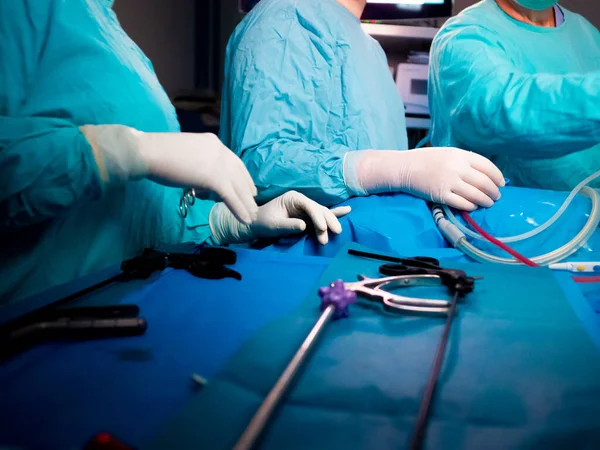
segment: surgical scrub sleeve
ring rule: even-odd
[[[492,159],[514,185],[566,191],[600,168],[600,92],[600,32],[581,16],[564,9],[564,22],[556,28],[537,27],[514,20],[502,11],[494,0],[484,0],[448,21],[434,40],[431,54],[430,77],[430,104],[433,120],[431,141],[434,146],[454,146],[478,152]]]
[[[149,61],[122,30],[108,0],[84,0],[69,2],[57,0],[0,1],[0,303],[11,302],[49,287],[119,262],[141,251],[144,247],[183,241],[203,242],[211,237],[207,219],[213,202],[196,202],[185,221],[178,214],[182,189],[167,188],[146,180],[113,185],[103,185],[90,146],[77,127],[87,124],[122,124],[144,131],[167,132],[180,130],[174,109],[156,77]]]
[[[243,159],[259,190],[258,202],[265,202],[293,188],[325,206],[335,204],[361,193],[356,178],[357,150],[406,150],[408,146],[403,103],[395,86],[384,52],[377,42],[363,31],[359,20],[334,0],[262,0],[234,31],[227,48],[221,119],[221,140]]]

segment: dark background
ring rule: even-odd
[[[152,61],[159,78],[171,97],[186,92],[206,92],[219,93],[222,80],[223,55],[228,38],[241,19],[238,0],[135,0],[115,0],[114,8],[124,28],[137,43]],[[597,27],[600,27],[600,10],[597,0],[564,0],[560,4],[583,15]],[[455,13],[475,3],[473,0],[455,0]]]

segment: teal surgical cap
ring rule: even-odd
[[[553,6],[559,2],[556,0],[513,0],[518,4],[526,8],[533,10],[537,10],[539,11],[547,9]]]

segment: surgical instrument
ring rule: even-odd
[[[0,327],[0,358],[5,359],[40,343],[58,339],[65,340],[96,339],[133,336],[137,336],[145,333],[147,326],[145,319],[138,317],[139,307],[135,305],[115,305],[115,306],[81,307],[44,311],[28,318],[28,320],[19,320]]]
[[[459,295],[457,291],[451,300],[448,315],[440,341],[436,353],[433,365],[420,406],[416,424],[410,445],[410,450],[421,450],[424,439],[430,411],[433,398],[443,363],[451,328],[456,311]]]
[[[350,249],[349,248],[348,254],[355,256],[389,262],[395,264],[385,264],[379,267],[379,272],[383,275],[391,276],[410,275],[435,275],[439,277],[442,284],[448,288],[451,293],[458,292],[460,296],[467,294],[473,291],[474,287],[474,282],[480,278],[468,276],[463,270],[446,268],[440,267],[440,261],[434,258],[421,256],[409,258],[401,258]]]
[[[379,267],[380,274],[389,275],[396,275],[389,278],[405,277],[410,275],[415,276],[443,276],[442,283],[446,285],[453,294],[452,298],[445,308],[440,308],[440,312],[447,312],[447,318],[442,335],[435,357],[426,388],[422,398],[414,431],[410,444],[410,450],[420,450],[423,443],[434,394],[443,363],[451,328],[455,315],[459,297],[472,292],[474,288],[475,277],[469,277],[463,270],[441,268],[439,260],[427,257],[403,258],[398,258],[350,249],[348,253],[352,255],[373,259],[394,262],[398,264],[385,264]],[[379,279],[380,287],[390,283],[382,283],[384,279]],[[434,312],[434,308],[429,307],[429,312]],[[380,298],[384,295],[378,292]]]
[[[553,270],[567,271],[577,273],[600,273],[600,260],[595,262],[573,262],[550,264],[549,268]]]
[[[469,277],[461,270],[441,268],[438,260],[426,257],[398,258],[353,250],[348,250],[351,255],[379,259],[396,263],[382,265],[379,269],[382,274],[388,273],[392,275],[381,278],[370,278],[359,274],[359,281],[353,282],[336,281],[330,285],[319,290],[322,314],[253,417],[235,446],[233,450],[248,450],[252,449],[267,425],[274,411],[288,390],[292,382],[327,323],[332,319],[347,317],[349,305],[357,300],[357,293],[373,301],[379,301],[387,311],[441,314],[448,316],[442,339],[437,351],[434,365],[425,394],[422,401],[414,437],[415,446],[410,448],[418,449],[422,441],[437,380],[442,365],[451,325],[459,297],[472,291],[474,287],[474,277]],[[419,286],[445,285],[453,294],[452,301],[444,300],[406,297],[388,292],[383,288]]]
[[[450,302],[446,300],[442,300],[418,298],[407,297],[385,291],[386,287],[392,289],[400,287],[423,286],[428,286],[441,285],[441,278],[437,275],[402,275],[379,278],[369,278],[359,274],[359,281],[355,282],[347,282],[343,284],[344,288],[362,296],[372,301],[380,301],[385,311],[392,312],[408,312],[442,314],[447,314],[450,306]]]
[[[369,278],[365,276],[359,275],[359,282],[344,282],[345,289],[355,292],[373,301],[381,301],[384,309],[389,312],[411,312],[441,314],[448,315],[451,302],[447,300],[428,299],[407,297],[387,292],[384,288],[394,289],[401,287],[445,285],[452,294],[464,295],[473,291],[475,278],[469,276],[462,270],[444,268],[440,267],[440,263],[437,259],[428,257],[398,258],[350,249],[348,254],[355,256],[392,262],[379,267],[379,272],[388,277],[382,278]]]
[[[217,279],[230,278],[241,280],[241,274],[225,266],[235,264],[237,256],[235,252],[229,249],[208,247],[193,251],[196,247],[189,244],[182,244],[164,251],[147,248],[141,255],[122,262],[121,267],[121,273],[111,278],[70,296],[65,301],[80,297],[116,281],[128,281],[136,279],[146,279],[155,272],[170,268],[186,270],[195,277],[207,279]]]
[[[447,318],[428,381],[420,406],[414,433],[410,445],[410,450],[420,450],[423,441],[433,398],[444,358],[451,328],[455,314],[459,297],[472,291],[474,281],[470,278],[470,287],[466,289],[451,288],[453,295],[451,301],[413,298],[400,296],[384,291],[383,287],[402,287],[439,284],[441,280],[440,274],[434,275],[426,273],[407,275],[407,271],[414,270],[413,266],[401,264],[388,264],[380,267],[380,272],[399,273],[398,275],[375,279],[359,276],[362,280],[357,282],[343,283],[344,289],[360,294],[372,300],[381,300],[386,311],[404,312],[404,311],[447,315]],[[430,264],[429,258],[421,257],[403,260],[407,264],[411,261],[426,265]]]
[[[145,320],[137,317],[140,308],[134,305],[119,305],[100,308],[81,308],[59,309],[64,305],[116,282],[147,279],[155,272],[169,268],[182,269],[199,278],[212,279],[222,279],[227,277],[241,280],[241,274],[231,269],[227,265],[235,264],[237,256],[234,251],[222,248],[199,248],[189,243],[168,247],[163,251],[147,249],[139,256],[125,261],[120,265],[121,272],[116,275],[55,301],[25,312],[14,318],[9,318],[0,328],[0,339],[3,344],[0,357],[10,356],[42,341],[57,339],[83,339],[141,335],[145,332],[147,325]]]
[[[0,319],[0,324],[5,324],[21,319],[30,320],[31,316],[65,305],[94,292],[113,283],[147,279],[154,273],[169,268],[186,270],[195,277],[207,279],[215,279],[232,278],[238,280],[242,278],[240,273],[225,266],[236,264],[237,254],[229,249],[214,247],[203,247],[199,249],[197,245],[189,243],[165,247],[159,250],[153,249],[145,249],[142,255],[123,261],[120,266],[120,272],[113,276],[114,271],[110,272],[111,276],[107,278],[94,278],[94,284],[88,283],[86,287],[68,295],[54,300],[35,303],[33,308],[27,306],[11,317],[4,317]]]
[[[236,264],[237,254],[232,250],[214,247],[204,247],[193,253],[179,252],[160,251],[152,249],[146,249],[141,256],[129,260],[124,262],[121,267],[124,272],[135,273],[148,276],[155,271],[163,270],[170,267],[176,269],[181,269],[185,270],[195,277],[207,279],[217,279],[232,278],[240,281],[242,277],[240,273],[225,266]]]
[[[443,362],[459,297],[467,293],[472,292],[474,280],[469,276],[468,289],[461,285],[449,287],[453,293],[451,301],[412,298],[395,295],[383,290],[384,287],[390,287],[440,284],[442,280],[440,274],[421,273],[409,275],[410,271],[417,269],[419,264],[427,266],[431,264],[432,259],[424,257],[404,259],[404,264],[388,264],[380,267],[380,273],[399,274],[385,278],[373,279],[361,276],[362,281],[350,283],[344,283],[344,288],[372,299],[381,299],[385,309],[389,311],[405,311],[446,314],[447,318],[440,342],[437,348],[433,366],[422,399],[415,428],[410,445],[410,450],[419,450],[423,442],[435,390]],[[438,267],[438,271],[446,270]],[[417,266],[410,266],[411,262]]]
[[[288,390],[295,376],[306,359],[311,349],[331,319],[337,320],[348,316],[348,306],[356,301],[356,294],[350,291],[345,290],[343,281],[338,280],[329,287],[323,287],[318,291],[321,298],[321,315],[309,334],[259,408],[235,446],[233,450],[249,450],[253,448],[257,440],[267,425],[270,418],[283,397]]]

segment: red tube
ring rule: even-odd
[[[583,276],[573,276],[573,280],[578,283],[596,283],[600,282],[600,276],[591,276],[587,277]]]
[[[465,210],[460,213],[466,222],[476,231],[487,240],[508,253],[516,259],[526,265],[532,267],[540,267],[539,265],[528,258],[522,255],[504,243],[492,236],[480,227]],[[578,283],[593,283],[600,282],[600,276],[593,276],[589,277],[581,276],[572,276],[573,280]]]
[[[505,251],[518,260],[524,264],[531,267],[539,267],[539,265],[519,253],[504,243],[495,238],[488,233],[479,226],[470,216],[466,211],[462,211],[462,216],[469,224],[473,228],[487,240],[500,248]]]

